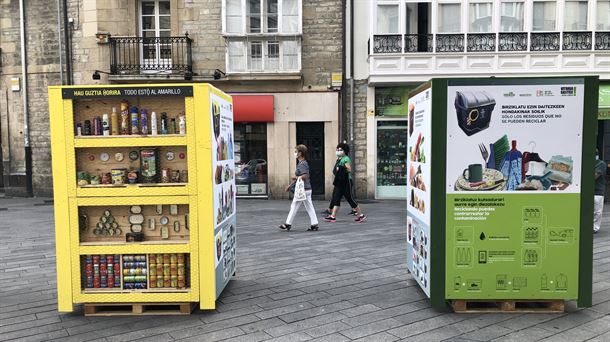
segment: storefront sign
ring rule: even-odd
[[[410,87],[381,87],[375,88],[375,116],[406,116],[408,111],[407,106],[408,93],[413,89]]]
[[[245,184],[247,185],[237,185],[237,195],[248,195],[249,193],[249,185]]]
[[[599,108],[598,111],[598,120],[610,120],[610,108]]]
[[[599,106],[598,115],[598,120],[610,120],[610,85],[606,84],[599,84],[599,93],[598,108]]]
[[[432,90],[429,86],[408,99],[408,106],[409,112],[407,162],[408,171],[407,178],[407,266],[410,271],[425,293],[430,297],[431,252],[430,213],[431,173],[431,142],[430,142],[432,127]]]
[[[478,84],[449,81],[447,90],[446,231],[446,282],[445,293],[447,299],[480,299],[484,298],[521,299],[573,299],[578,297],[578,277],[580,209],[584,90],[584,85],[573,78],[571,83],[554,84],[516,81],[512,84],[492,84],[488,81],[482,81]]]
[[[188,97],[193,96],[193,87],[189,86],[169,86],[165,87],[110,87],[80,88],[62,88],[62,99],[97,98],[120,98],[132,96],[146,97],[159,96],[177,96]]]

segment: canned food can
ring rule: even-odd
[[[169,276],[171,275],[171,271],[170,266],[169,264],[164,264],[163,267],[163,275],[165,276]]]
[[[183,183],[187,183],[188,181],[188,171],[186,170],[182,170],[180,173],[180,182]]]
[[[184,264],[185,256],[183,253],[179,253],[178,255],[177,253],[177,263],[180,264]]]
[[[178,264],[177,270],[178,276],[184,276],[186,272],[185,273],[185,268],[184,264]]]
[[[171,276],[176,276],[178,275],[177,266],[176,264],[171,264],[170,267],[170,272]]]
[[[123,278],[124,282],[128,283],[135,282],[135,276],[131,275],[127,275],[129,276],[124,276]]]
[[[170,281],[171,283],[171,287],[178,287],[178,280],[177,276],[172,276]]]
[[[156,272],[158,276],[163,276],[164,268],[163,269],[163,264],[157,264],[156,268]]]
[[[163,255],[161,254],[157,254],[156,257],[156,263],[158,264],[162,264],[163,262]]]
[[[99,288],[101,282],[99,277],[95,277],[94,275],[93,282],[93,287],[95,288]]]
[[[99,265],[94,264],[93,267],[93,272],[94,276],[99,276],[100,272],[99,267]]]
[[[137,274],[134,278],[136,282],[146,282],[146,278],[147,278],[146,276],[138,275]]]
[[[171,169],[167,168],[165,168],[161,170],[161,183],[170,183],[171,177]]]
[[[151,277],[157,275],[157,271],[156,266],[155,264],[151,264],[150,267],[150,272],[149,272]]]
[[[134,289],[134,283],[129,283],[125,282],[124,284],[124,288],[127,289]]]
[[[162,287],[171,287],[171,279],[169,275],[168,276],[164,276],[163,278],[163,282],[164,286]]]
[[[93,255],[92,258],[94,263],[99,263],[100,258],[99,255]]]
[[[138,255],[134,256],[135,261],[147,262],[146,261],[146,255]]]
[[[170,254],[164,254],[163,257],[163,263],[165,264],[169,264],[170,262]]]
[[[108,286],[106,287],[110,288],[114,287],[114,279],[115,278],[112,277],[108,278]]]
[[[134,288],[137,289],[146,289],[147,287],[146,282],[138,282],[134,284]]]
[[[157,282],[157,277],[152,275],[151,275],[149,280],[150,282],[150,288],[156,288]]]
[[[174,183],[180,183],[181,178],[180,171],[178,170],[172,170],[171,173],[171,182]]]
[[[148,260],[150,264],[152,264],[156,263],[156,255],[154,254],[150,254]]]
[[[171,254],[170,257],[170,263],[173,264],[177,264],[177,254]]]
[[[109,262],[109,264],[114,262],[114,256],[112,255],[107,255],[106,258],[108,264]]]
[[[113,169],[111,170],[112,184],[117,185],[121,185],[125,184],[126,173],[126,169],[122,168],[118,168],[120,169]],[[124,256],[124,261],[125,259],[126,258],[130,259],[133,257],[129,256]]]
[[[186,285],[185,278],[186,277],[178,275],[180,276],[177,277],[178,285],[179,288],[184,288]]]
[[[158,276],[157,279],[157,288],[163,288],[164,283],[163,276]]]
[[[120,275],[116,274],[118,275],[115,275],[114,279],[115,287],[120,287],[121,280],[120,279]]]

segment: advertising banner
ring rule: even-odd
[[[489,80],[471,81],[449,80],[447,89],[446,232],[446,261],[445,290],[447,299],[575,299],[578,295],[579,236],[584,94],[584,81],[572,78],[567,85],[562,80],[542,82],[519,81],[491,84]]]
[[[408,145],[407,166],[408,170],[407,189],[407,267],[426,294],[430,297],[430,241],[431,237],[430,230],[431,152],[432,110],[432,89],[429,87],[408,98]]]
[[[235,244],[236,234],[235,230],[236,208],[236,194],[234,153],[233,126],[233,117],[232,104],[211,92],[210,96],[212,137],[212,172],[214,179],[213,197],[214,201],[214,225],[216,289],[216,296],[218,297],[235,271]]]

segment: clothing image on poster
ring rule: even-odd
[[[482,131],[489,127],[493,111],[496,104],[495,99],[488,93],[484,91],[457,91],[454,102],[459,126],[466,135],[470,136]]]

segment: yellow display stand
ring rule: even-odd
[[[216,300],[235,271],[235,186],[234,179],[232,101],[230,96],[207,84],[154,84],[146,85],[49,86],[50,123],[52,148],[57,271],[58,312],[72,312],[75,303],[199,303],[201,309],[214,309]],[[170,285],[150,281],[160,276],[154,263],[156,256],[171,254],[185,256],[187,263],[184,285],[176,286],[174,268]],[[116,282],[99,284],[98,278],[91,284],[90,260],[92,256],[114,256],[114,267],[102,266],[120,276],[120,287]],[[121,129],[109,127],[109,135],[95,135],[100,118],[107,118],[107,125],[123,125],[120,111],[128,101],[128,111],[137,106],[136,115],[130,113],[128,134],[120,134]],[[130,270],[127,255],[145,255],[147,259]],[[151,171],[144,150],[153,150],[156,154]],[[158,135],[151,134],[153,110],[156,115]],[[131,236],[143,236],[143,240],[128,241],[127,233]],[[118,113],[118,121],[112,118],[113,106]],[[144,182],[144,174],[157,174]],[[146,117],[142,123],[142,108],[147,110]],[[137,285],[126,280],[141,279]],[[133,134],[134,124],[139,131]]]

